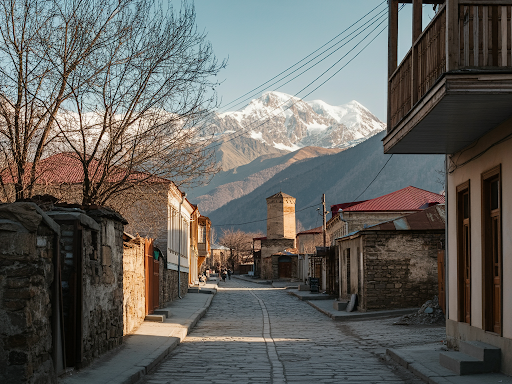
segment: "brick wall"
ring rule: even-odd
[[[367,231],[363,236],[363,293],[360,299],[360,309],[365,310],[416,307],[420,306],[427,300],[438,294],[437,275],[437,251],[440,241],[444,239],[444,231],[404,231],[397,233],[397,231]]]

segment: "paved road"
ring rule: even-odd
[[[419,384],[423,382],[401,367],[383,361],[385,348],[425,344],[442,340],[445,334],[443,327],[415,327],[393,326],[395,319],[355,321],[346,323],[334,322],[307,304],[287,294],[285,290],[270,288],[260,285],[233,279],[222,283],[207,314],[179,347],[151,373],[144,378],[142,383],[151,384],[176,383],[271,383],[275,384],[286,383],[396,383]]]

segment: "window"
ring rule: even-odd
[[[501,167],[498,166],[482,174],[482,235],[483,291],[483,305],[484,329],[499,334],[502,332],[502,266],[501,227]]]
[[[199,225],[198,230],[198,242],[203,244],[206,243],[206,227],[201,225]]]

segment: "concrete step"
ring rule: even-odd
[[[334,310],[341,311],[345,311],[347,307],[348,303],[348,302],[335,301],[334,300],[333,305]]]
[[[154,309],[154,314],[157,315],[162,315],[166,317],[164,318],[169,318],[171,317],[171,313],[169,309],[156,309],[155,311]]]
[[[160,322],[164,322],[165,318],[165,315],[151,314],[147,314],[145,318],[145,321]]]
[[[461,341],[459,347],[459,351],[465,354],[473,357],[483,361],[489,366],[490,372],[499,372],[501,367],[501,349],[497,347],[478,341]]]

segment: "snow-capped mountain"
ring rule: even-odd
[[[332,106],[320,100],[306,102],[296,97],[281,92],[266,92],[260,97],[251,101],[242,111],[224,113],[217,116],[214,123],[214,132],[220,135],[235,132],[246,131],[250,137],[276,148],[293,151],[306,146],[315,146],[327,148],[343,148],[350,147],[385,129],[385,125],[366,108],[355,100],[340,106]]]

